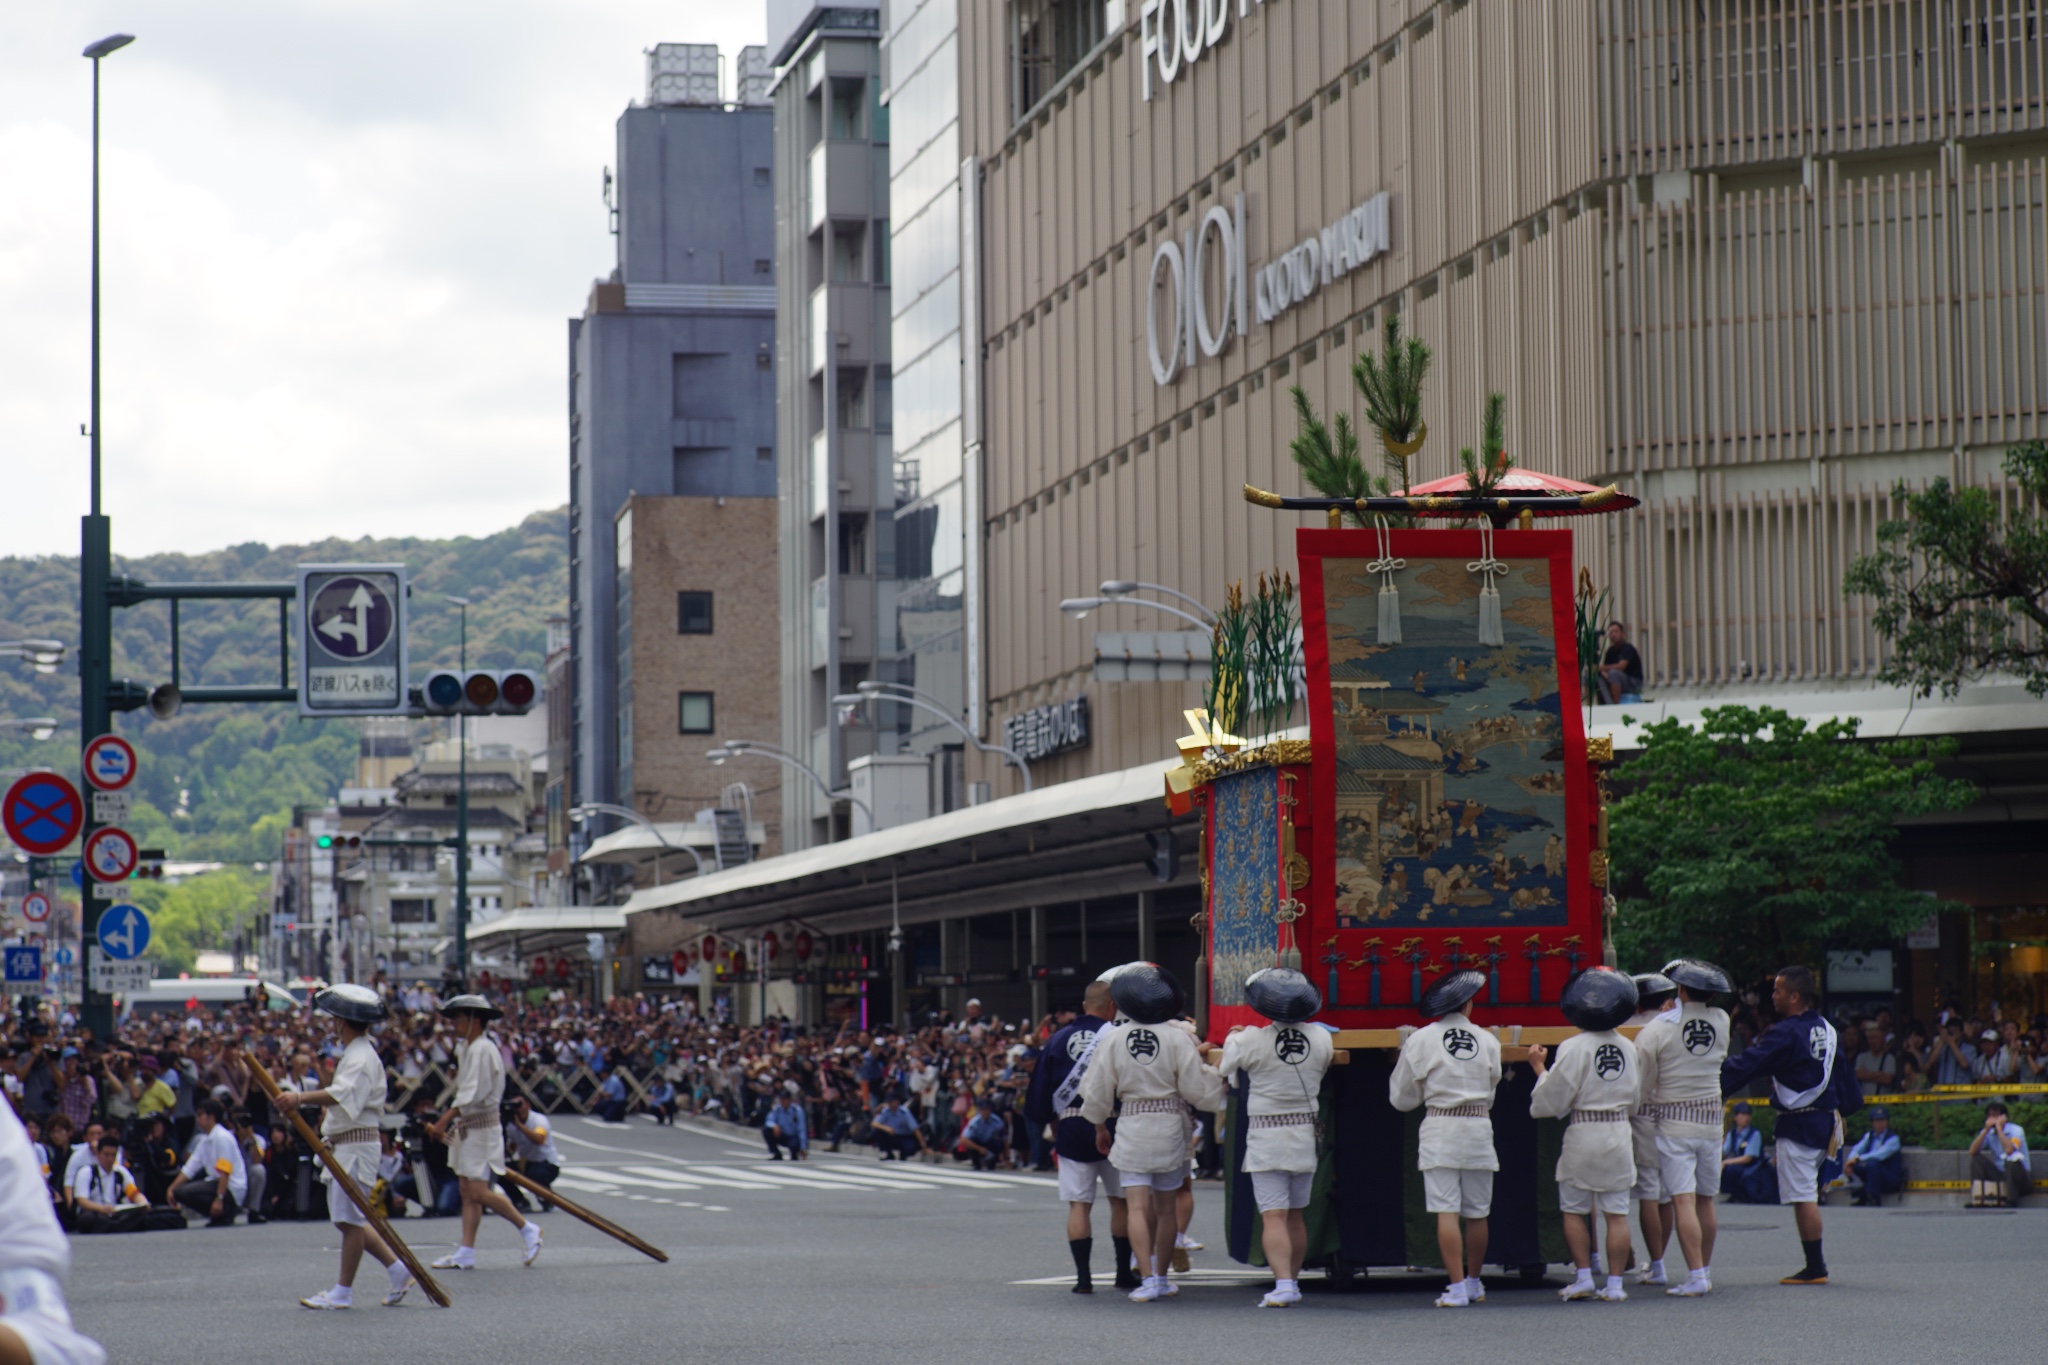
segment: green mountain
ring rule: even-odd
[[[275,858],[294,804],[324,804],[355,772],[358,733],[349,721],[300,720],[290,705],[190,707],[166,722],[142,710],[116,717],[115,730],[136,745],[141,760],[131,830],[145,846],[165,848],[172,859],[258,861]],[[468,596],[468,663],[474,667],[541,667],[545,658],[547,617],[567,612],[566,507],[532,514],[517,526],[484,538],[327,540],[316,544],[272,547],[252,542],[205,554],[116,558],[115,570],[151,583],[290,579],[301,562],[403,562],[411,570],[410,651],[415,682],[430,668],[457,664],[461,618],[445,595]],[[275,602],[185,604],[180,629],[184,685],[275,685],[278,677],[278,628]],[[42,744],[0,734],[0,770],[45,766],[75,774],[78,768],[78,682],[69,657],[60,673],[40,676],[26,663],[0,659],[0,717],[56,716],[63,729]],[[44,636],[76,644],[78,576],[75,557],[0,558],[0,640]],[[169,679],[169,605],[149,602],[114,614],[114,675],[152,685]]]

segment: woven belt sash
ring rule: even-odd
[[[1571,1120],[1574,1124],[1585,1123],[1619,1123],[1626,1122],[1629,1116],[1624,1110],[1604,1110],[1602,1111],[1572,1111]]]
[[[1447,1107],[1429,1107],[1426,1116],[1444,1118],[1490,1118],[1490,1105],[1484,1102],[1469,1102]]]
[[[478,1115],[466,1113],[458,1113],[456,1123],[457,1130],[464,1134],[480,1132],[499,1126],[499,1121],[495,1113]]]
[[[1082,1116],[1081,1108],[1077,1106],[1060,1111],[1059,1119],[1078,1118]]]
[[[1186,1106],[1184,1101],[1176,1097],[1163,1099],[1136,1099],[1123,1102],[1121,1113],[1127,1115],[1150,1113],[1159,1113],[1182,1114],[1186,1112]]]
[[[338,1146],[363,1143],[381,1144],[380,1129],[364,1127],[356,1128],[344,1129],[330,1135],[323,1135],[330,1146]]]
[[[1316,1116],[1307,1110],[1282,1113],[1257,1115],[1249,1115],[1248,1129],[1253,1130],[1313,1125]]]
[[[1719,1100],[1698,1100],[1660,1103],[1649,1106],[1655,1117],[1661,1121],[1692,1123],[1719,1127],[1722,1121],[1723,1109]]]

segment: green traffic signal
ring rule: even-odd
[[[324,850],[332,848],[335,842],[334,836],[326,835],[321,835],[316,838],[316,846],[320,849]]]

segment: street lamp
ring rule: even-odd
[[[1192,607],[1194,611],[1206,621],[1213,624],[1216,616],[1200,600],[1166,585],[1136,580],[1105,580],[1099,586],[1099,591],[1104,597],[1119,598],[1141,590],[1164,594],[1176,598]]]
[[[859,705],[871,700],[887,700],[914,707],[938,716],[981,752],[1000,754],[1019,770],[1024,790],[1029,793],[1033,788],[1028,762],[1016,751],[1008,747],[984,742],[948,710],[937,704],[929,695],[904,684],[870,680],[859,683],[855,694],[843,694],[832,697],[833,705]]]
[[[31,718],[0,718],[0,729],[25,735],[35,741],[49,740],[58,730],[58,720],[48,717]]]
[[[844,799],[867,814],[872,831],[876,825],[873,809],[849,791],[833,791],[818,772],[795,756],[776,746],[759,741],[727,739],[706,753],[706,758],[715,766],[721,766],[731,758],[743,756],[765,757],[801,772],[817,787],[829,803]]]
[[[1120,595],[1065,598],[1060,602],[1060,610],[1079,619],[1102,607],[1122,605],[1147,607],[1176,616],[1191,623],[1205,632],[1213,629],[1215,622],[1168,604]]]
[[[111,602],[107,592],[112,571],[110,521],[102,513],[100,226],[100,64],[103,58],[134,41],[132,35],[113,34],[86,47],[81,54],[93,63],[90,262],[90,310],[89,513],[81,519],[79,680],[80,678],[80,742],[88,743],[111,730]],[[87,961],[81,994],[83,1024],[98,1039],[113,1035],[112,998],[96,987],[91,960]],[[103,903],[88,897],[80,925],[88,942],[96,933]],[[90,837],[99,827],[89,811],[81,834]]]
[[[571,808],[569,814],[571,821],[584,822],[598,815],[612,815],[628,820],[649,830],[665,850],[687,852],[696,863],[696,873],[701,876],[706,870],[703,858],[693,847],[671,843],[655,823],[637,811],[625,806],[600,802],[585,802]],[[661,885],[661,856],[658,852],[655,859],[655,886]]]
[[[54,674],[62,663],[67,646],[62,641],[39,639],[25,639],[14,641],[0,641],[0,657],[20,659],[31,663],[37,673]]]

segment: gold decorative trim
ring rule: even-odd
[[[1590,879],[1595,886],[1606,888],[1609,880],[1609,860],[1607,852],[1603,850],[1595,850],[1589,853],[1589,871]]]
[[[1287,855],[1285,863],[1285,873],[1290,890],[1298,891],[1307,885],[1311,878],[1311,868],[1307,857],[1299,852],[1292,852]]]
[[[1599,763],[1612,763],[1614,759],[1613,742],[1611,736],[1588,737],[1587,744],[1587,757],[1590,762]]]
[[[1280,495],[1260,489],[1248,484],[1243,484],[1243,495],[1246,501],[1254,504],[1271,508],[1279,508],[1283,506],[1283,500]]]
[[[1405,460],[1419,452],[1427,439],[1428,431],[1426,423],[1420,423],[1413,439],[1406,442],[1397,442],[1382,433],[1380,439],[1383,447],[1389,454]]]
[[[1201,760],[1192,764],[1194,785],[1205,785],[1219,778],[1256,767],[1298,765],[1311,763],[1311,744],[1303,740],[1281,740],[1254,749],[1246,750],[1214,760]]]

